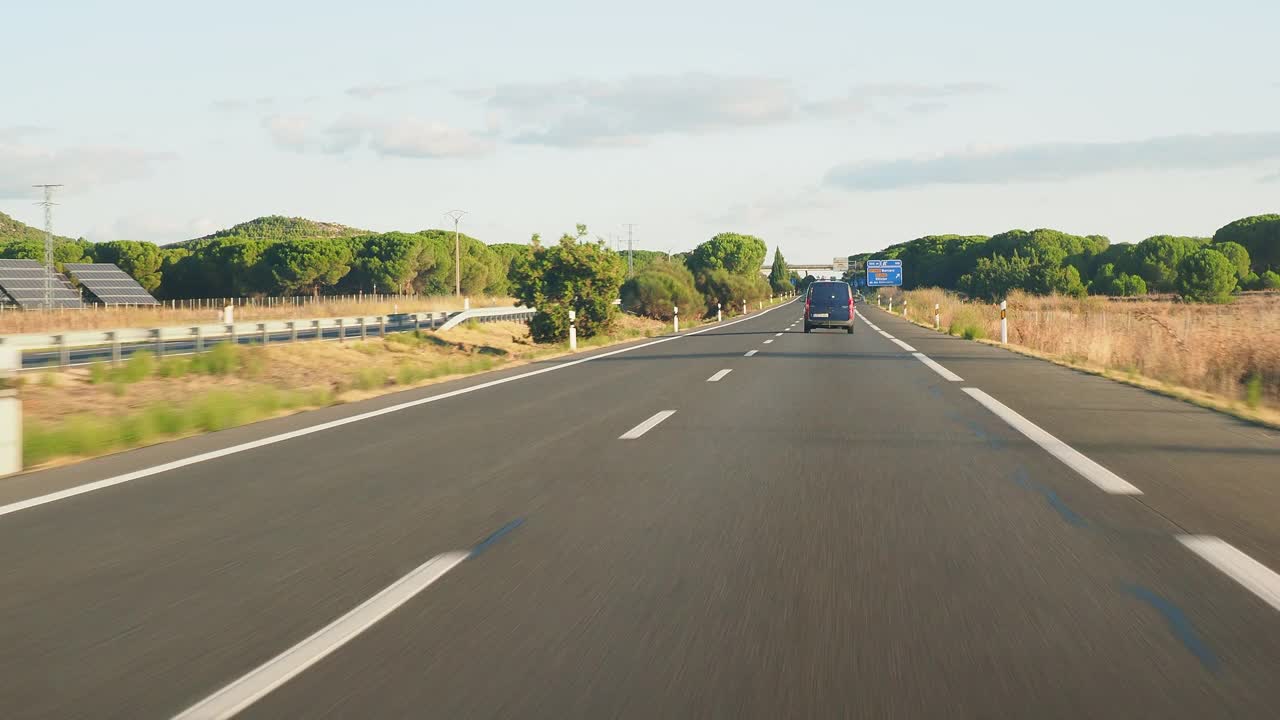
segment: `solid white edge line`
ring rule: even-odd
[[[702,329],[561,363],[556,365],[474,385],[443,393],[402,403],[224,448],[84,484],[0,506],[0,517],[9,514],[192,465],[197,464],[380,416],[458,396],[519,380],[571,367],[596,360],[708,332],[757,318],[764,314],[786,305],[777,305],[765,310],[729,322],[712,325]]]
[[[882,330],[877,331],[883,336],[888,339],[892,340],[896,339],[896,338],[887,332],[886,332]]]
[[[1181,535],[1177,538],[1183,545],[1235,581],[1252,592],[1276,610],[1280,610],[1280,575],[1233,546],[1217,537],[1204,535]]]
[[[629,440],[639,438],[656,426],[670,417],[675,414],[676,410],[665,410],[657,413],[617,438],[621,440]]]
[[[414,597],[468,557],[468,553],[457,551],[437,555],[317,632],[177,715],[174,720],[224,720],[234,716],[339,648]]]
[[[906,351],[916,353],[916,349],[910,345],[898,339],[894,338],[892,341]]]
[[[707,380],[707,382],[718,382],[730,373],[733,369],[723,369],[710,376]]]
[[[744,357],[751,357],[757,354],[758,350],[752,350],[745,353]]]
[[[986,393],[976,388],[962,388],[962,390],[1014,428],[1072,469],[1109,494],[1135,495],[1143,494],[1138,488],[1055,437]]]
[[[963,382],[962,378],[922,353],[914,352],[913,356],[945,379],[951,382]]]

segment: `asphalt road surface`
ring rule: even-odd
[[[1274,718],[1280,715],[1280,527],[1280,438],[1274,433],[1192,406],[993,348],[940,336],[868,307],[855,332],[800,332],[798,303],[706,330],[494,373],[0,481],[0,718],[652,718]]]

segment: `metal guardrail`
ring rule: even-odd
[[[203,352],[218,343],[265,344],[306,340],[329,340],[364,339],[372,334],[381,338],[389,332],[405,332],[423,329],[447,330],[462,322],[473,319],[483,322],[502,320],[528,321],[534,311],[528,308],[481,308],[468,310],[425,313],[401,313],[384,315],[163,327],[146,329],[132,328],[40,334],[0,335],[0,354],[17,353],[22,370],[89,364],[96,361],[119,362],[126,356],[143,349],[153,350],[158,356]]]
[[[536,312],[536,308],[517,307],[513,308],[485,308],[469,309],[455,315],[449,319],[438,328],[439,331],[446,331],[452,329],[462,323],[472,320],[483,322],[501,320],[529,321]]]

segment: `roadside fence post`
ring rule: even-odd
[[[156,357],[160,358],[164,356],[164,345],[162,336],[163,332],[162,328],[156,328],[152,330],[155,338],[155,349]]]
[[[378,319],[379,321],[379,337],[386,338],[386,315],[380,315]]]
[[[1002,300],[1000,304],[1000,340],[1001,344],[1007,344],[1007,301]]]
[[[290,342],[298,342],[298,332],[297,325],[296,321],[289,321],[288,325],[290,330]]]
[[[935,303],[934,325],[936,331],[940,329],[940,303]]]
[[[21,403],[16,389],[0,387],[0,477],[22,471],[22,420]],[[0,377],[6,380],[15,375],[21,366],[21,350],[17,348],[0,347]]]
[[[337,318],[338,334],[338,338],[340,343],[344,343],[346,335],[345,328],[345,318]]]
[[[367,325],[366,318],[362,316],[359,319],[360,335],[360,339],[363,341],[367,340]]]
[[[261,333],[261,342],[264,347],[269,344],[269,340],[268,323],[264,322],[260,325]]]
[[[576,312],[570,309],[569,314],[569,320],[570,324],[569,331],[569,347],[570,351],[576,351],[577,347],[576,318]]]

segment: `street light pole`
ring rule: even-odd
[[[462,217],[469,213],[465,211],[459,210],[453,210],[445,214],[454,221],[455,229],[455,296],[461,296],[460,277],[460,246],[459,223]]]

